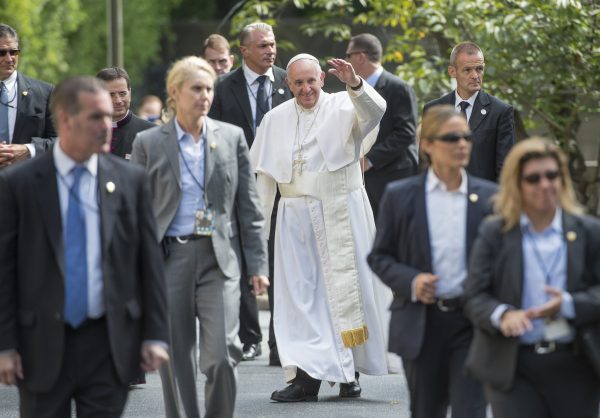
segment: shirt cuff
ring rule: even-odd
[[[569,292],[562,292],[562,300],[561,304],[560,311],[561,316],[567,319],[575,319],[575,313],[574,304],[572,296]]]
[[[414,277],[411,283],[411,300],[414,304],[415,303],[418,301],[416,294],[416,276]]]
[[[502,305],[497,306],[490,317],[490,321],[495,328],[500,329],[502,316],[507,310],[511,309],[510,305],[504,304],[500,304]]]
[[[35,156],[36,154],[36,150],[34,145],[32,144],[25,144],[28,149],[30,154],[30,158],[36,157]]]
[[[351,97],[354,98],[359,96],[363,93],[364,89],[364,86],[366,82],[361,78],[361,85],[359,89],[357,90],[352,89],[350,85],[348,84],[346,84],[346,88]]]
[[[152,345],[156,345],[160,346],[166,350],[168,351],[169,347],[167,343],[163,341],[159,340],[144,340],[142,343],[142,345],[146,345],[148,344]]]

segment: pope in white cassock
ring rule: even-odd
[[[291,59],[287,67],[287,82],[295,97],[265,114],[249,153],[257,174],[258,190],[262,201],[265,220],[270,218],[277,187],[281,194],[276,227],[275,250],[274,326],[281,361],[289,386],[272,394],[271,399],[279,402],[316,401],[321,381],[340,382],[340,397],[359,397],[361,392],[358,382],[358,372],[373,375],[388,374],[384,325],[376,303],[373,276],[366,262],[375,232],[373,216],[363,183],[359,161],[376,135],[379,123],[386,109],[386,101],[355,73],[350,63],[334,58],[327,63],[333,67],[329,72],[346,84],[346,91],[332,94],[321,91],[325,77],[316,58],[307,54],[301,54]]]

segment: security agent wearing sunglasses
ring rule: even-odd
[[[401,356],[410,394],[412,418],[424,418],[445,415],[449,406],[452,410],[452,416],[464,418],[482,418],[486,416],[484,395],[481,385],[463,371],[474,328],[463,313],[463,293],[469,255],[480,221],[492,211],[490,199],[496,188],[495,184],[472,176],[465,171],[472,147],[471,134],[463,114],[451,105],[433,106],[425,112],[422,123],[420,147],[430,162],[426,173],[388,184],[381,201],[374,245],[368,260],[370,267],[393,292],[394,298],[391,307],[389,350]]]
[[[5,24],[0,24],[0,169],[6,167],[19,161],[34,157],[38,153],[46,151],[55,140],[56,133],[51,120],[49,101],[54,86],[44,82],[33,79],[17,72],[20,54],[19,40],[17,32],[11,27]]]

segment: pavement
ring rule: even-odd
[[[361,375],[362,397],[355,399],[342,399],[338,397],[339,386],[330,387],[328,383],[323,383],[320,390],[318,402],[304,403],[275,403],[270,401],[270,396],[273,391],[285,387],[284,376],[281,367],[268,367],[268,348],[265,340],[262,345],[263,355],[254,361],[242,362],[238,368],[238,390],[235,417],[250,417],[254,418],[273,417],[331,418],[338,417],[352,418],[367,417],[382,417],[409,418],[407,387],[403,375],[391,375],[378,377]],[[147,374],[147,383],[130,391],[128,402],[123,418],[143,418],[164,417],[163,401],[160,378],[157,373]],[[0,386],[0,418],[18,418],[18,398],[16,389],[12,387]],[[260,311],[260,319],[264,337],[269,335],[267,330],[269,315],[268,311]],[[198,388],[200,403],[204,402],[203,382],[204,378],[200,373]]]

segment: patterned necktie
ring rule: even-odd
[[[85,215],[80,192],[80,180],[86,169],[82,166],[76,166],[71,170],[73,182],[69,192],[65,236],[65,301],[64,314],[66,322],[76,329],[87,317],[88,298],[87,293],[87,248]]]
[[[257,78],[259,85],[257,93],[256,104],[256,111],[255,124],[256,128],[259,126],[265,113],[266,113],[270,110],[269,107],[267,96],[265,89],[265,83],[267,76],[263,75]]]
[[[10,143],[9,133],[8,116],[8,105],[9,107],[7,89],[4,82],[0,82],[0,142],[5,141],[6,143]]]
[[[468,117],[466,111],[467,109],[470,105],[470,103],[466,101],[461,101],[459,104],[461,111],[465,116],[465,117],[468,121]]]

